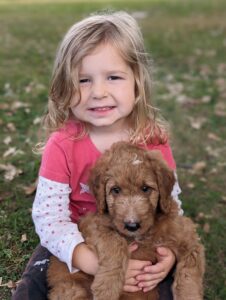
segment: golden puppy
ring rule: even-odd
[[[158,288],[146,293],[142,291],[133,293],[123,292],[123,287],[129,258],[144,260],[151,260],[154,264],[157,260],[156,248],[162,246],[170,248],[176,256],[176,266],[174,274],[174,281],[172,289],[174,300],[203,300],[204,248],[200,243],[194,224],[189,218],[178,215],[178,206],[171,196],[171,192],[175,182],[174,173],[163,160],[160,153],[155,151],[148,151],[124,142],[120,142],[113,145],[97,162],[91,173],[90,180],[90,187],[93,192],[97,202],[97,214],[89,214],[80,221],[79,228],[87,244],[96,254],[99,260],[99,268],[95,277],[87,275],[81,271],[70,275],[66,265],[55,258],[52,258],[48,272],[48,282],[51,288],[49,299],[80,300],[86,299],[105,300],[147,299],[152,300],[158,300]],[[131,255],[128,251],[128,245],[134,241],[140,246]]]

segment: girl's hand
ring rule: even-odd
[[[144,274],[144,273],[143,269],[151,265],[151,262],[147,261],[143,261],[130,259],[128,265],[126,274],[124,287],[123,290],[127,292],[135,292],[143,289],[137,285],[140,282],[135,278],[139,275]],[[129,246],[129,251],[130,253],[134,251],[138,248],[138,245],[134,243]]]
[[[168,274],[169,272],[172,268],[175,263],[176,259],[175,256],[172,251],[168,248],[162,247],[158,247],[157,250],[158,258],[158,262],[154,265],[145,266],[144,269],[145,274],[140,274],[135,277],[135,280],[139,281],[138,282],[138,287],[142,289],[145,292],[149,291],[156,287]]]
[[[79,243],[75,248],[73,252],[72,261],[73,267],[74,267],[81,270],[86,273],[91,275],[95,275],[98,269],[98,259],[95,253],[91,251],[89,247],[84,243]]]

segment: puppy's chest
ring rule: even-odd
[[[138,244],[138,249],[130,254],[132,259],[143,260],[152,261],[152,262],[154,265],[157,261],[156,247],[152,244],[154,243],[146,242],[137,242]]]

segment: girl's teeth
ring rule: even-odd
[[[103,111],[111,109],[113,107],[96,107],[98,108],[93,108],[93,110],[99,111]]]

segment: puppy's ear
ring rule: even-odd
[[[109,158],[108,154],[104,154],[101,158],[98,159],[95,165],[91,170],[88,184],[95,198],[97,207],[97,211],[100,215],[101,214],[107,213],[108,209],[107,210],[106,195],[106,184],[108,179],[107,174],[109,163]]]
[[[160,197],[159,202],[159,206],[161,211],[166,214],[170,212],[171,207],[172,203],[171,193],[174,185],[175,183],[175,176],[173,170],[169,168],[167,164],[162,157],[160,152],[158,151],[153,151],[149,152],[149,159],[150,159],[153,171],[156,176]]]

